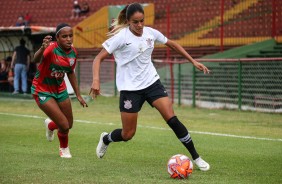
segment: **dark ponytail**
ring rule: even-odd
[[[111,36],[112,36],[116,34],[122,29],[128,26],[128,21],[133,14],[137,12],[143,13],[144,15],[144,10],[142,6],[138,3],[131,3],[133,4],[126,5],[122,11],[120,11],[120,12],[117,19],[113,22],[111,26],[114,28],[106,35]]]

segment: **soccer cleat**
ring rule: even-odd
[[[47,140],[51,142],[52,141],[54,140],[54,132],[49,129],[48,127],[49,123],[53,120],[50,120],[48,117],[47,120],[46,118],[44,122],[46,129],[46,136]]]
[[[202,171],[208,171],[210,169],[210,165],[200,157],[196,159],[195,158],[194,162],[198,168]]]
[[[108,145],[106,145],[103,141],[103,137],[108,134],[107,132],[103,132],[100,137],[100,139],[96,149],[96,153],[98,158],[101,158],[105,155]]]
[[[72,155],[70,153],[69,147],[65,148],[59,148],[59,153],[61,158],[72,158]]]

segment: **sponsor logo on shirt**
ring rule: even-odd
[[[54,77],[58,79],[59,78],[63,78],[64,76],[64,72],[53,71],[51,74],[51,77]]]
[[[55,77],[57,79],[63,78],[65,74],[66,72],[67,74],[67,71],[61,70],[57,70],[53,68],[51,73],[51,77]]]

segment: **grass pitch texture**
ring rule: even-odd
[[[278,114],[272,114],[252,112],[245,112],[222,110],[194,109],[189,107],[175,107],[175,112],[179,118],[188,128],[198,151],[201,155],[211,166],[211,170],[207,172],[201,172],[195,168],[192,174],[188,180],[175,180],[170,178],[166,168],[167,161],[174,154],[184,154],[191,157],[184,147],[168,127],[156,110],[145,104],[139,115],[138,128],[135,136],[131,141],[124,143],[115,143],[110,145],[104,159],[97,159],[95,151],[101,132],[108,131],[121,127],[118,105],[118,98],[112,98],[100,97],[95,101],[88,102],[89,108],[81,108],[77,100],[72,100],[74,119],[74,126],[69,135],[69,145],[73,159],[63,159],[59,157],[59,144],[56,136],[54,142],[47,142],[45,135],[45,129],[43,122],[46,117],[31,99],[12,99],[0,97],[0,183],[69,183],[136,184],[163,183],[167,184],[174,183],[206,184],[271,183],[282,183],[281,171],[282,167],[282,116]]]

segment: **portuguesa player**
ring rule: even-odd
[[[76,64],[77,54],[76,49],[72,46],[73,40],[73,32],[71,27],[67,23],[62,23],[57,26],[55,35],[56,41],[52,42],[52,36],[46,36],[43,40],[42,47],[35,53],[33,61],[36,62],[40,62],[35,76],[32,83],[31,91],[36,102],[40,109],[49,117],[44,122],[46,129],[46,136],[48,141],[52,141],[54,138],[54,130],[58,129],[57,133],[60,144],[59,151],[60,157],[65,158],[72,158],[68,144],[68,139],[69,129],[71,129],[73,125],[73,116],[72,112],[71,101],[69,97],[64,79],[66,73],[78,100],[83,107],[87,107],[86,103],[80,94],[74,70]]]
[[[109,54],[113,54],[117,65],[117,75],[116,79],[117,87],[120,92],[120,109],[122,124],[122,129],[116,129],[109,133],[104,132],[101,134],[99,142],[96,149],[96,153],[99,158],[103,157],[110,143],[131,140],[136,131],[138,113],[145,101],[158,110],[171,129],[172,129],[178,138],[184,145],[190,153],[196,165],[200,170],[205,171],[209,170],[210,165],[200,157],[195,148],[191,137],[187,129],[177,117],[174,113],[172,104],[164,87],[159,79],[160,78],[156,70],[151,61],[151,55],[153,51],[155,41],[164,44],[183,56],[197,68],[205,73],[210,73],[209,69],[202,64],[194,60],[184,49],[184,48],[175,42],[166,38],[162,33],[152,28],[144,26],[144,11],[141,5],[137,3],[132,3],[124,8],[119,14],[117,24],[114,29],[109,33],[111,37],[102,44],[103,48],[99,54],[95,58],[93,64],[93,80],[90,92],[93,98],[100,94],[100,82],[99,78],[100,68],[100,64]]]

